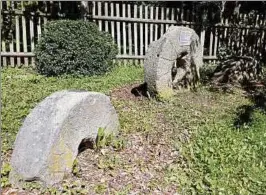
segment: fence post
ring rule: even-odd
[[[202,53],[204,56],[204,50],[205,36],[205,29],[206,28],[202,27],[201,32],[200,38],[201,36],[200,40],[202,47]]]

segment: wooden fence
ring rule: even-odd
[[[110,33],[114,41],[118,46],[119,50],[117,58],[126,63],[131,62],[143,63],[144,57],[150,43],[160,38],[171,25],[182,25],[194,28],[199,25],[195,22],[197,17],[192,10],[180,8],[159,7],[153,6],[137,5],[125,3],[101,2],[92,2],[91,7],[92,12],[89,18],[97,24],[100,30]],[[28,18],[23,13],[23,7],[21,11],[15,11],[15,30],[13,34],[13,41],[9,42],[1,41],[1,49],[2,66],[25,66],[34,65],[34,49],[37,42],[43,31],[43,27],[49,19],[49,14],[45,13],[41,13],[37,15],[32,13]],[[256,15],[256,17],[250,18],[244,14],[239,15],[243,18],[254,19],[254,25],[249,27],[243,27],[237,36],[241,38],[236,41],[231,36],[235,29],[228,25],[228,19],[223,21],[220,25],[211,26],[205,29],[201,29],[197,28],[197,32],[204,49],[204,60],[216,60],[217,54],[222,39],[228,38],[227,47],[238,49],[240,55],[244,55],[246,51],[241,45],[245,42],[245,36],[252,30],[258,30],[256,44],[248,49],[255,54],[262,49],[266,50],[265,41],[265,30],[260,30],[262,26],[266,25],[265,15]],[[2,11],[2,16],[6,11]]]

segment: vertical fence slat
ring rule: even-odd
[[[9,46],[9,50],[10,52],[14,52],[14,37],[12,33],[12,39],[10,41]],[[10,63],[11,67],[14,67],[15,65],[14,61],[14,57],[10,57]],[[10,2],[10,6],[13,11],[14,8],[14,2]]]
[[[182,20],[180,18],[181,13],[180,15],[180,9],[178,8],[176,8],[176,20],[178,21]]]
[[[158,40],[158,28],[159,28],[158,24],[155,24],[155,40]],[[159,11],[159,7],[156,6],[155,13],[155,20],[158,20]]]
[[[4,40],[1,41],[2,51],[5,52],[6,52],[6,44]],[[6,67],[7,65],[7,58],[5,57],[3,57],[3,66]]]
[[[97,2],[98,10],[97,16],[98,14],[98,16],[102,16],[101,8],[102,4],[101,2]],[[102,31],[102,20],[98,20],[98,26],[100,31]]]
[[[165,9],[162,7],[161,8],[161,20],[164,20]],[[164,33],[164,24],[161,24],[161,35],[160,38]]]
[[[170,18],[173,22],[175,20],[174,16],[175,18],[175,8],[171,8],[171,18]],[[170,25],[173,26],[173,24]]]
[[[214,51],[213,55],[217,57],[216,54],[217,56],[217,52],[218,40],[218,34],[219,30],[218,32],[217,28],[215,28],[214,35]]]
[[[134,55],[137,56],[138,54],[138,33],[137,29],[138,31],[137,27],[137,23],[135,21],[134,26]],[[137,13],[138,9],[137,5],[134,5],[134,18],[137,18]]]
[[[26,24],[26,20],[24,15],[22,15],[22,26],[23,42],[23,52],[26,52],[24,53],[28,52],[27,47],[27,37]],[[27,68],[28,64],[29,66],[28,61],[28,57],[24,57],[24,64]],[[22,10],[24,10],[24,7],[22,7]]]
[[[123,38],[123,54],[126,55],[127,55],[127,38],[126,33],[127,35],[126,30],[126,23],[124,20],[122,23],[123,32],[122,30]],[[124,3],[122,6],[122,17],[125,18],[126,16],[126,7]],[[123,61],[125,65],[127,62],[127,60],[126,60]]]
[[[119,50],[118,53],[121,54],[121,44],[120,29],[120,23],[118,20],[117,25],[117,42]],[[120,17],[118,16],[120,16],[119,8],[119,4],[116,4],[116,16]]]
[[[138,23],[134,22],[134,55],[137,56],[139,55],[138,50],[139,46],[138,48],[138,31],[139,33],[138,28],[139,30],[138,25]],[[138,6],[136,5],[134,5],[134,18],[137,18],[138,10]],[[139,64],[138,62],[140,61],[136,60],[134,61],[135,65]]]
[[[41,36],[41,18],[39,15],[38,19],[37,28],[37,37],[38,35],[37,39],[39,40]]]
[[[120,24],[119,20],[116,24],[117,30],[116,35],[117,33],[117,40],[118,50],[118,54],[121,54],[121,36],[120,31],[121,33],[120,28]],[[120,10],[119,5],[120,4],[116,3],[116,16],[119,17],[120,17]],[[118,59],[118,64],[121,65],[120,61]]]
[[[30,19],[30,41],[31,45],[30,43],[31,47],[31,52],[34,52],[35,45],[34,42],[34,27],[33,20],[33,16],[31,16]],[[35,64],[35,60],[33,56],[31,59],[31,65],[34,66]]]
[[[210,28],[210,36],[209,49],[209,56],[212,56],[213,42],[213,28]]]
[[[219,27],[219,41],[218,46],[219,48],[222,47],[223,37],[224,28],[223,27]],[[222,17],[221,22],[223,25],[223,19]]]
[[[145,53],[146,53],[148,46],[148,23],[145,23]],[[145,6],[145,19],[148,19],[148,6]]]
[[[165,17],[166,15],[166,20],[169,20],[169,7],[167,7],[166,10],[166,14]],[[168,30],[169,26],[169,24],[166,24],[166,32]]]
[[[9,46],[9,50],[10,52],[14,52],[14,44],[13,46],[14,42],[13,43],[14,39],[12,35],[12,39],[10,41]],[[10,57],[10,63],[11,67],[14,67],[15,65],[14,61],[14,57]]]
[[[20,52],[20,27],[19,20],[19,16],[17,16],[19,15],[15,16],[16,24],[16,52]],[[17,57],[17,65],[20,66],[21,64],[21,58],[19,57]]]
[[[205,36],[205,30],[204,27],[201,31],[201,36],[200,41],[201,39],[202,51],[204,55],[204,50]]]
[[[181,2],[180,13],[180,21],[183,21],[184,19],[184,15],[183,2]]]
[[[108,3],[106,2],[104,3],[105,7],[105,10],[104,13],[105,11],[104,15],[107,16],[108,16]],[[105,32],[109,32],[109,25],[108,27],[109,24],[108,23],[110,22],[106,21],[105,22]]]
[[[115,26],[114,21],[111,21],[111,36],[113,37],[113,41],[115,41]],[[110,7],[111,5],[111,17],[115,16],[114,15],[114,5],[112,1]]]
[[[129,51],[129,55],[132,56],[132,25],[130,21],[128,24],[128,41]],[[128,4],[127,8],[128,6],[127,12],[128,10],[128,17],[131,18],[131,5],[129,4]],[[132,61],[129,62],[132,63]]]
[[[94,0],[92,3],[92,17],[96,15],[96,2]],[[94,22],[95,22],[95,20],[91,20]]]
[[[150,26],[150,43],[153,42],[153,32],[154,34],[153,28],[154,24],[151,23]],[[154,19],[153,16],[154,18],[153,13],[153,8],[151,5],[150,10],[150,19],[154,20],[152,19]]]
[[[143,38],[144,40],[143,31],[143,23],[140,23],[140,55],[143,56],[143,46],[144,41]],[[143,5],[140,5],[140,11],[139,9],[140,19],[144,18],[143,17],[143,14],[142,16],[143,12]]]

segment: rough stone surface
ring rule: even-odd
[[[46,98],[36,106],[26,118],[18,133],[15,143],[14,149],[11,160],[12,170],[9,177],[12,184],[18,186],[25,181],[38,180],[49,186],[61,181],[66,174],[72,172],[72,164],[78,153],[79,144],[85,139],[96,139],[99,128],[106,128],[105,133],[117,133],[119,129],[119,124],[118,117],[115,110],[110,101],[109,97],[103,94],[95,92],[77,91],[67,91],[65,90],[54,93]]]
[[[144,68],[145,81],[147,84],[148,90],[152,95],[157,94],[171,93],[173,89],[181,80],[185,78],[187,80],[195,83],[195,80],[199,80],[199,69],[203,64],[203,56],[202,47],[199,41],[199,37],[198,36],[193,29],[187,27],[175,26],[171,26],[167,31],[160,39],[156,41],[151,43],[148,49],[147,53],[145,57]]]

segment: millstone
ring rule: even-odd
[[[164,96],[171,95],[175,86],[176,85],[185,78],[189,82],[193,84],[199,79],[199,69],[203,64],[203,56],[202,47],[199,41],[199,37],[192,28],[177,26],[171,26],[168,30],[160,39],[156,41],[151,43],[148,49],[147,53],[145,57],[144,66],[145,83],[147,83],[148,90],[151,95],[158,94]]]
[[[85,139],[95,140],[97,136],[99,128],[104,128],[106,133],[111,133],[116,134],[119,129],[119,124],[118,117],[115,110],[110,101],[109,97],[103,94],[95,92],[77,91],[69,91],[65,90],[54,93],[46,98],[36,106],[26,118],[17,135],[11,160],[10,182],[15,185],[18,186],[25,181],[39,180],[46,185],[52,185],[61,181],[66,174],[72,172],[72,164],[78,153],[79,144]]]

